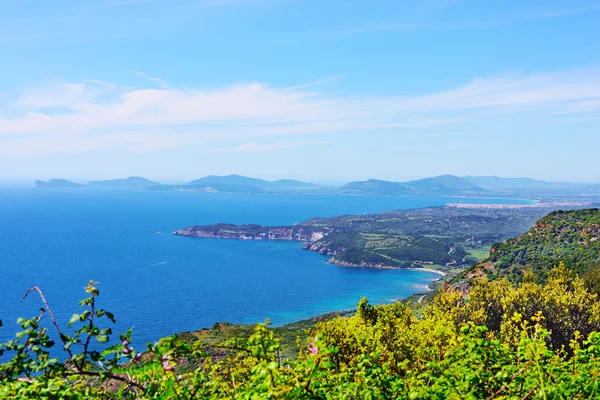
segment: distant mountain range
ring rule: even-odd
[[[133,188],[138,187],[143,188],[154,185],[156,185],[159,183],[140,177],[136,176],[132,176],[127,178],[121,179],[98,181],[90,181],[89,186],[99,187],[128,188]]]
[[[552,182],[530,179],[532,178],[505,178],[494,176],[465,176],[463,178],[474,184],[493,192],[506,193],[556,193],[600,194],[600,184],[589,184],[558,182]]]
[[[529,178],[505,178],[494,176],[465,176],[464,179],[474,184],[490,190],[522,189],[547,189],[558,190],[581,186],[576,184],[555,182],[551,182],[536,180]]]
[[[70,188],[86,186],[81,184],[76,183],[63,179],[52,179],[47,181],[35,180],[35,188]]]
[[[52,179],[46,182],[37,180],[34,185],[38,188],[67,188],[86,187],[112,189],[122,188],[170,191],[218,192],[239,193],[332,193],[378,195],[462,195],[467,196],[486,195],[502,195],[506,196],[544,194],[585,194],[596,195],[600,194],[600,184],[585,184],[549,182],[527,178],[505,178],[494,176],[471,176],[459,177],[449,174],[404,182],[398,182],[374,179],[350,182],[338,188],[323,186],[291,179],[284,179],[271,181],[238,175],[217,176],[211,175],[182,184],[162,184],[137,176],[120,179],[96,181],[91,181],[87,184],[81,184],[61,179]]]
[[[210,175],[190,182],[184,185],[161,185],[148,187],[148,189],[155,190],[160,190],[203,191],[208,192],[212,191],[223,192],[252,193],[270,193],[293,192],[313,192],[321,190],[325,188],[315,184],[289,179],[270,181],[238,175],[218,176]]]
[[[64,188],[87,187],[112,188],[145,188],[153,185],[157,185],[157,183],[141,177],[134,176],[122,179],[98,181],[90,181],[87,185],[77,183],[63,179],[52,179],[47,181],[35,180],[35,188]]]
[[[451,175],[442,175],[440,176],[405,182],[395,182],[371,179],[372,180],[351,182],[341,187],[342,192],[346,193],[367,194],[392,195],[424,194],[433,195],[479,194],[487,192],[487,190],[470,182],[469,180]]]

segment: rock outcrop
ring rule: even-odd
[[[252,224],[239,225],[229,224],[214,224],[216,225],[194,226],[172,232],[176,235],[206,238],[216,238],[246,240],[278,240],[291,241],[314,242],[324,237],[329,233],[329,229],[321,229],[308,226],[264,226]]]

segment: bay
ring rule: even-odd
[[[4,341],[16,332],[15,318],[35,316],[42,304],[34,295],[22,302],[22,297],[29,287],[36,285],[41,288],[60,322],[65,326],[72,313],[78,312],[77,301],[86,296],[83,289],[89,279],[100,282],[100,305],[117,316],[116,333],[133,326],[135,342],[144,343],[177,332],[201,329],[220,321],[235,323],[257,323],[269,318],[276,326],[332,311],[350,309],[364,296],[374,303],[390,302],[422,290],[439,276],[425,271],[404,271],[346,268],[324,263],[325,257],[300,249],[301,243],[281,242],[252,242],[180,237],[171,235],[171,231],[196,224],[229,223],[254,223],[266,225],[289,225],[317,216],[372,213],[388,210],[444,205],[449,202],[518,203],[518,200],[452,198],[415,196],[349,196],[341,195],[196,193],[78,189],[45,190],[20,188],[1,188],[0,194],[0,317],[5,325],[0,330],[0,340]]]

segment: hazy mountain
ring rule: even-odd
[[[209,187],[219,191],[228,192],[270,192],[293,191],[303,191],[320,188],[317,185],[310,183],[289,179],[270,181],[238,175],[218,176],[211,175],[191,181],[186,187],[189,188],[202,188]]]
[[[342,186],[341,190],[347,192],[353,193],[376,194],[385,195],[404,194],[411,190],[408,186],[402,183],[373,179],[365,181],[360,181],[350,182]]]
[[[422,190],[429,192],[442,192],[446,193],[457,192],[455,193],[464,192],[485,192],[485,189],[463,178],[457,177],[453,175],[446,174],[444,175],[407,182],[405,184],[413,189]]]
[[[492,191],[507,193],[543,193],[566,194],[573,194],[582,193],[591,194],[596,193],[599,191],[594,189],[595,185],[588,185],[576,183],[560,182],[552,182],[532,179],[530,178],[506,178],[495,176],[466,176],[465,179],[477,185]]]
[[[299,181],[291,179],[280,179],[282,180],[271,181],[269,187],[273,188],[286,189],[295,189],[299,190],[316,189],[320,187],[316,184],[305,182]]]
[[[456,194],[479,193],[486,192],[486,190],[462,178],[451,175],[442,175],[440,176],[405,182],[395,182],[372,179],[372,180],[352,182],[342,186],[341,190],[348,193],[377,194],[395,195],[410,194],[436,194],[447,195]]]
[[[142,177],[134,176],[126,178],[122,179],[107,180],[99,181],[90,181],[89,185],[94,187],[127,188],[141,188],[150,186],[157,185],[157,183]]]
[[[262,188],[268,186],[270,182],[262,179],[252,178],[234,174],[234,175],[221,176],[211,175],[198,179],[189,182],[189,185],[204,185],[208,186],[219,185],[235,185],[251,187]]]
[[[521,189],[530,188],[542,188],[555,187],[559,184],[528,178],[506,178],[495,176],[466,176],[463,178],[474,184],[490,190],[494,190],[510,188],[517,188]]]
[[[76,183],[63,179],[52,179],[47,181],[35,180],[35,188],[72,188],[86,186],[81,184]]]

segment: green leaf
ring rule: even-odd
[[[110,328],[107,328],[100,330],[100,334],[104,335],[108,335],[112,334],[112,329]]]
[[[80,315],[78,314],[73,314],[71,318],[68,323],[68,325],[69,327],[80,320]]]
[[[106,311],[105,313],[107,317],[111,322],[116,323],[116,321],[114,317],[114,314],[110,312]]]
[[[96,362],[102,359],[102,355],[97,351],[91,351],[90,353],[90,357],[92,361]]]
[[[16,334],[17,338],[20,339],[29,333],[27,332],[29,331],[21,331]]]
[[[107,343],[109,339],[109,336],[107,335],[100,335],[96,336],[96,341],[99,343]]]

